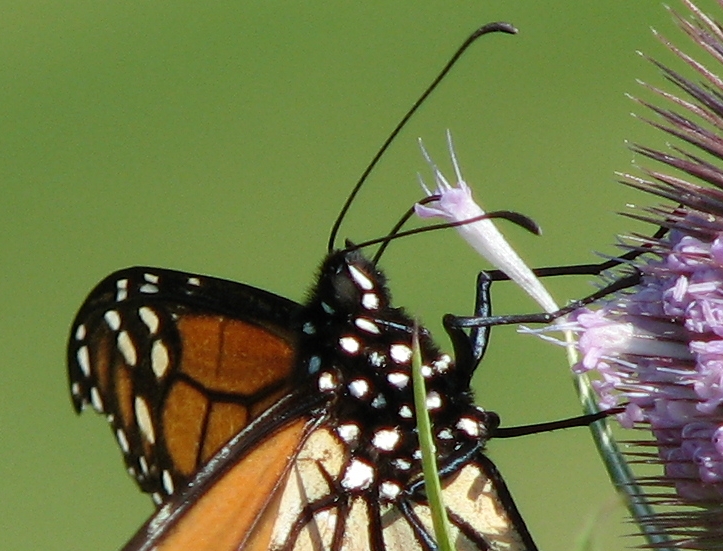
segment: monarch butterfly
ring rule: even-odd
[[[68,349],[70,392],[77,412],[88,406],[107,416],[130,473],[159,506],[155,514],[128,543],[125,550],[332,550],[437,549],[423,486],[410,377],[414,321],[401,309],[394,307],[382,272],[354,248],[331,251],[323,262],[307,304],[302,305],[263,290],[227,280],[158,268],[136,267],[112,273],[91,291],[72,323]],[[448,328],[455,347],[455,360],[440,352],[425,329],[420,327],[420,348],[446,503],[456,550],[537,550],[500,474],[484,453],[484,445],[497,428],[498,416],[474,405],[469,382],[481,354],[472,350],[486,337],[486,329],[469,338],[461,329]]]

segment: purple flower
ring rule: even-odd
[[[639,519],[651,531],[668,535],[675,546],[692,549],[723,549],[723,79],[660,36],[661,41],[703,79],[699,83],[654,61],[666,78],[681,90],[683,98],[644,84],[647,89],[669,104],[663,107],[647,101],[635,100],[652,111],[656,118],[647,122],[684,143],[664,152],[637,145],[632,150],[662,165],[662,169],[641,168],[643,177],[625,174],[622,183],[672,201],[676,204],[656,207],[630,217],[648,221],[669,229],[664,236],[655,238],[635,237],[629,248],[643,253],[631,264],[641,275],[640,282],[594,306],[577,311],[565,326],[578,333],[581,358],[574,370],[595,374],[594,386],[602,407],[625,406],[618,418],[623,426],[648,432],[652,436],[634,442],[633,458],[662,466],[659,474],[638,481],[657,509],[655,514]],[[719,63],[723,62],[723,29],[688,0],[682,0],[693,16],[687,20],[672,12],[682,30]]]

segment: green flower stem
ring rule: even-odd
[[[419,441],[422,458],[423,474],[436,540],[440,551],[452,551],[447,513],[444,505],[440,479],[438,472],[436,458],[436,447],[433,439],[431,423],[426,404],[426,387],[421,368],[422,364],[417,328],[415,328],[412,338],[412,379]]]
[[[655,514],[643,491],[636,482],[633,474],[622,452],[613,438],[607,418],[588,425],[596,447],[611,480],[623,499],[628,510],[633,517],[647,541],[650,547],[662,551],[674,551],[671,539],[642,520]],[[574,376],[575,387],[585,414],[593,414],[600,411],[595,400],[594,393],[587,375]],[[574,338],[570,332],[565,332],[565,336],[568,361],[571,367],[579,360],[574,344]]]

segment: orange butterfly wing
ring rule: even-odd
[[[217,450],[290,389],[289,380],[294,360],[296,336],[290,325],[300,307],[294,302],[238,283],[154,268],[132,268],[112,274],[95,288],[81,308],[71,329],[68,358],[72,399],[78,411],[89,404],[99,412],[107,415],[130,472],[144,491],[152,493],[157,503],[187,481]]]
[[[397,503],[384,506],[361,495],[348,500],[336,496],[335,480],[340,477],[344,462],[343,446],[334,433],[318,421],[295,419],[255,446],[247,445],[253,434],[245,433],[225,447],[218,462],[194,479],[184,495],[174,496],[136,535],[123,551],[323,551],[364,551],[403,548],[407,551],[428,551],[435,548],[430,510],[422,493],[414,492]],[[443,491],[450,521],[452,541],[457,551],[504,549],[508,551],[535,551],[536,547],[501,477],[492,463],[483,454],[475,453],[458,470],[443,479]]]

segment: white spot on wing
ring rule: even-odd
[[[116,438],[121,449],[124,454],[128,454],[129,450],[129,444],[126,436],[124,431],[120,428],[116,430]]]
[[[147,475],[149,474],[149,470],[147,462],[144,456],[140,456],[138,460],[139,465],[141,470],[142,475]]]
[[[77,350],[76,357],[77,361],[82,373],[85,377],[89,377],[91,372],[89,351],[87,346],[82,346]]]
[[[151,335],[155,335],[158,329],[159,325],[159,318],[157,314],[150,308],[146,306],[142,306],[138,311],[139,315],[141,319],[148,329]]]
[[[137,355],[135,347],[130,336],[127,331],[122,331],[118,334],[117,341],[117,346],[124,358],[127,365],[131,366],[135,366],[137,362]]]
[[[187,280],[188,284],[194,286],[200,286],[201,284],[200,279],[197,277],[189,277]]]
[[[162,483],[164,489],[168,495],[172,495],[174,491],[174,486],[172,478],[170,473],[168,470],[164,470],[162,476]]]
[[[148,282],[153,284],[157,284],[159,280],[159,276],[155,274],[149,273],[144,273],[144,279]]]
[[[91,403],[96,412],[103,413],[103,402],[99,391],[97,387],[93,386],[90,389],[90,397]]]
[[[151,366],[154,373],[158,379],[163,378],[170,364],[169,354],[166,345],[160,340],[155,340],[152,346],[151,353]]]
[[[140,293],[151,294],[158,293],[159,289],[156,285],[149,283],[147,283],[142,285],[139,289]]]
[[[141,432],[148,442],[152,444],[155,443],[155,432],[152,419],[148,407],[147,401],[142,396],[136,396],[134,404],[135,414],[137,423]],[[142,455],[140,459],[143,459]]]
[[[312,335],[316,333],[316,329],[312,322],[311,322],[306,321],[303,325],[302,330],[305,334]]]
[[[126,299],[128,294],[127,292],[128,280],[124,278],[117,281],[116,284],[117,291],[116,296],[116,301],[120,302]]]
[[[86,338],[86,328],[84,324],[79,324],[76,329],[75,336],[76,340],[80,341]]]
[[[411,419],[413,415],[412,411],[410,407],[406,405],[404,405],[399,408],[399,416],[406,419]]]
[[[116,331],[120,329],[121,322],[119,314],[116,310],[107,310],[104,315],[104,319],[112,331]]]

